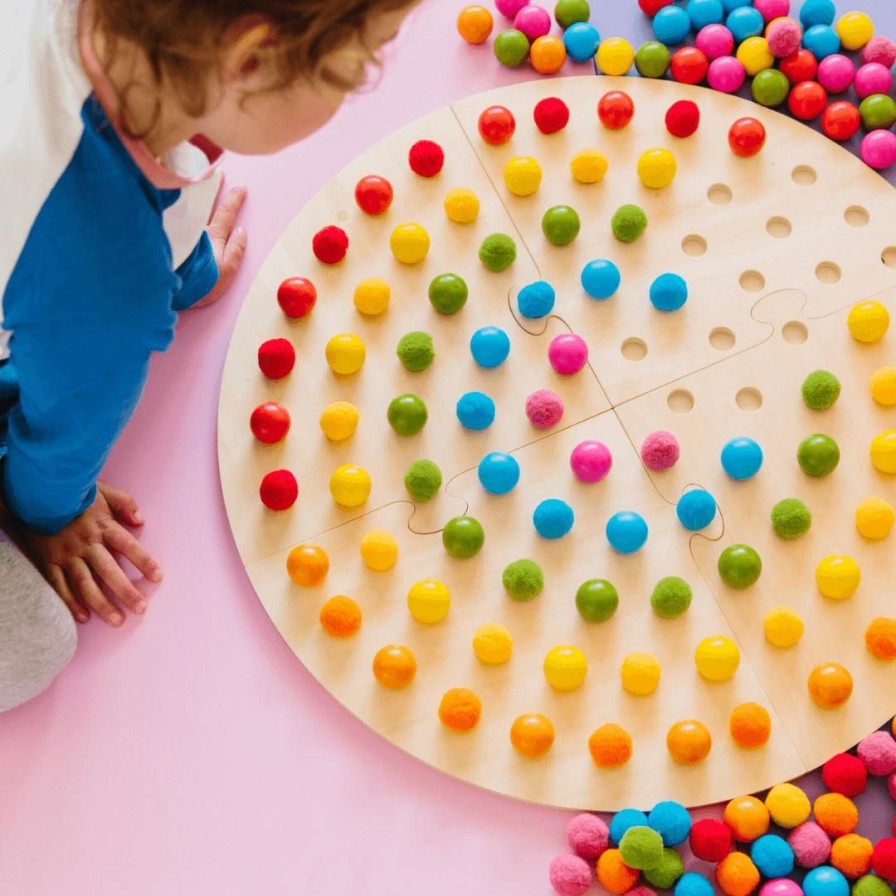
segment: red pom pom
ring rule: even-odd
[[[666,127],[671,135],[681,138],[686,138],[692,135],[697,131],[700,121],[700,110],[696,103],[689,100],[680,100],[670,106],[665,116]]]
[[[415,173],[423,177],[430,178],[438,174],[442,169],[444,162],[444,152],[438,144],[429,140],[420,140],[412,146],[409,152],[408,161],[411,168]]]
[[[681,48],[673,53],[670,60],[670,72],[673,79],[680,83],[695,85],[700,84],[705,78],[708,72],[709,62],[708,58],[704,52],[695,46],[687,46]]]
[[[824,134],[835,141],[842,142],[849,140],[858,130],[861,122],[861,116],[856,106],[850,102],[843,100],[833,102],[822,112],[821,126]]]
[[[265,342],[258,348],[258,364],[263,374],[270,379],[280,379],[291,372],[295,364],[296,356],[294,346],[285,338],[276,338]]]
[[[369,215],[376,216],[383,214],[391,205],[393,198],[393,188],[389,181],[381,176],[370,175],[360,179],[355,188],[355,196],[356,202],[360,209]]]
[[[316,289],[310,280],[300,277],[293,277],[283,281],[278,289],[277,298],[279,304],[284,313],[291,318],[300,318],[310,313],[316,303],[317,297]]]
[[[816,58],[810,51],[801,48],[780,60],[779,67],[793,86],[803,81],[810,81],[815,78],[818,70],[818,63]]]
[[[744,158],[754,156],[762,150],[766,139],[766,131],[761,122],[754,118],[746,117],[734,122],[729,129],[728,138],[729,145],[733,153]]]
[[[269,473],[265,475],[260,486],[260,497],[265,506],[272,510],[278,511],[287,509],[294,504],[298,496],[298,484],[293,474],[284,468]]]
[[[510,110],[503,106],[496,105],[486,108],[480,115],[478,121],[478,130],[483,140],[490,145],[497,146],[507,143],[513,136],[515,129],[515,119]]]
[[[695,856],[706,861],[719,862],[731,852],[733,841],[731,832],[727,825],[720,819],[706,818],[693,823],[689,836],[689,845]]]
[[[845,752],[834,756],[822,766],[822,779],[825,785],[829,790],[851,798],[863,792],[867,784],[867,770],[863,762],[856,756]]]
[[[257,407],[252,413],[250,420],[250,426],[253,433],[258,440],[267,444],[271,444],[281,441],[287,434],[290,427],[290,415],[286,408],[274,402],[268,402]]]
[[[651,17],[655,16],[658,11],[663,8],[672,4],[673,0],[638,0],[638,4],[641,10],[647,15]]]
[[[323,228],[313,237],[312,248],[315,255],[321,262],[332,265],[340,262],[346,255],[349,243],[347,234],[339,227],[331,225]]]
[[[790,92],[787,102],[790,112],[797,118],[803,121],[809,121],[818,117],[826,106],[828,97],[827,92],[821,85],[814,81],[804,81],[795,85]]]
[[[556,97],[548,97],[538,102],[534,109],[534,121],[539,130],[545,134],[553,134],[565,128],[568,123],[570,116],[569,108],[564,101]]]
[[[872,856],[872,870],[880,877],[891,882],[896,882],[896,837],[891,838],[883,838],[875,845]]]
[[[599,101],[597,110],[599,118],[604,127],[613,130],[619,130],[625,128],[633,118],[635,109],[633,101],[629,95],[621,91],[610,91],[603,95]]]

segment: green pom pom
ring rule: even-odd
[[[565,204],[549,208],[544,214],[542,221],[542,229],[545,236],[552,245],[560,247],[570,244],[577,236],[580,230],[580,219],[575,210]]]
[[[874,874],[866,874],[855,881],[852,885],[851,896],[893,896],[893,891],[889,884]]]
[[[590,18],[591,12],[589,4],[586,0],[558,0],[554,12],[556,21],[561,28],[565,29],[577,22],[588,22]]]
[[[414,462],[410,465],[405,475],[404,481],[406,489],[413,500],[423,502],[431,500],[439,490],[442,484],[442,475],[439,467],[430,460],[422,459]]]
[[[500,233],[496,233],[484,238],[479,250],[479,258],[488,270],[495,272],[505,271],[516,260],[516,244],[510,236]]]
[[[662,78],[669,68],[671,57],[669,49],[662,43],[655,41],[650,41],[641,45],[635,55],[635,65],[640,75],[650,78]]]
[[[584,619],[589,622],[601,622],[606,621],[612,617],[618,608],[619,598],[616,588],[608,581],[601,579],[594,579],[584,582],[579,588],[576,595],[576,605],[579,612]]]
[[[397,356],[404,367],[408,370],[414,372],[422,371],[433,361],[435,354],[432,337],[424,332],[415,331],[404,335],[399,341],[396,351]]]
[[[538,564],[531,560],[523,559],[510,563],[504,570],[502,577],[502,583],[509,596],[514,600],[521,602],[531,601],[540,594],[544,586],[544,578],[542,570]]]
[[[468,559],[476,555],[484,544],[485,536],[483,526],[475,519],[468,516],[461,516],[449,520],[442,532],[443,545],[449,555],[457,559]]]
[[[810,529],[812,517],[811,513],[802,501],[793,498],[789,498],[776,503],[771,512],[771,518],[773,529],[778,536],[784,539],[795,539],[806,533]]]
[[[650,599],[654,612],[663,619],[674,619],[686,612],[690,605],[692,598],[692,589],[686,581],[679,577],[671,576],[662,578],[656,585]]]
[[[635,205],[628,204],[620,207],[612,217],[611,224],[613,235],[620,241],[626,243],[632,243],[643,234],[647,226],[647,217],[643,209]]]
[[[644,871],[658,867],[663,860],[664,850],[662,838],[658,832],[648,827],[639,825],[630,828],[626,831],[619,843],[619,848],[623,862],[630,868]]]
[[[677,850],[670,848],[665,848],[660,863],[656,866],[645,871],[645,878],[651,885],[659,889],[671,889],[684,872],[684,864]]]
[[[755,583],[760,576],[762,568],[761,560],[754,548],[744,544],[734,544],[724,549],[718,558],[718,570],[721,578],[730,587],[740,590],[749,587]]]
[[[803,440],[798,447],[797,455],[798,463],[805,474],[815,478],[822,478],[833,472],[839,463],[840,453],[837,443],[830,437],[824,434],[815,433]]]
[[[831,407],[837,400],[840,394],[841,388],[840,382],[832,373],[822,370],[816,370],[808,375],[802,384],[801,391],[805,404],[813,410],[825,410]]]
[[[428,295],[433,308],[438,312],[445,315],[452,315],[458,312],[466,303],[468,296],[468,288],[466,282],[458,275],[452,273],[440,274],[433,279],[429,286]]]

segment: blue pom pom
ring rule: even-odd
[[[520,476],[519,464],[512,455],[502,452],[491,452],[481,459],[478,468],[478,478],[484,489],[491,494],[502,495],[511,491],[518,483]]]
[[[816,25],[832,25],[836,16],[836,9],[832,0],[804,0],[799,12],[799,20],[804,29],[808,29]]]
[[[765,27],[764,19],[761,13],[751,6],[742,6],[732,11],[727,17],[726,25],[733,35],[737,45],[748,38],[761,35]]]
[[[669,45],[679,44],[685,40],[691,31],[691,21],[687,13],[682,7],[668,6],[658,10],[653,20],[653,28],[656,39],[660,42]]]
[[[640,810],[632,808],[626,808],[616,812],[610,822],[609,829],[609,835],[612,841],[618,845],[624,835],[630,828],[640,826],[647,826],[648,823],[646,814]]]
[[[689,0],[686,9],[693,30],[698,31],[707,25],[721,23],[724,17],[724,11],[721,0]]]
[[[534,319],[543,317],[551,312],[555,304],[556,294],[551,284],[545,281],[536,281],[523,287],[518,293],[517,300],[519,313],[524,317]]]
[[[727,14],[731,12],[735,9],[747,6],[752,6],[753,0],[722,0],[722,4],[725,12]]]
[[[621,277],[618,267],[611,261],[607,259],[596,259],[587,263],[582,270],[580,278],[583,289],[590,297],[601,300],[606,299],[613,295],[619,287],[621,281]]]
[[[473,430],[482,430],[487,428],[493,423],[495,416],[495,403],[489,396],[483,393],[475,391],[463,394],[456,404],[456,414],[459,421],[465,428]]]
[[[502,329],[492,326],[487,326],[477,330],[470,339],[470,349],[473,359],[479,366],[489,369],[497,367],[505,361],[510,351],[511,344],[508,334]]]
[[[752,843],[750,854],[752,860],[762,875],[768,878],[788,877],[794,868],[795,857],[793,850],[785,839],[776,835],[768,834],[760,837]]]
[[[717,505],[712,495],[703,489],[695,488],[687,491],[679,498],[676,508],[678,518],[684,528],[690,531],[698,531],[704,529],[712,522],[716,515]]]
[[[686,281],[679,275],[672,273],[664,273],[657,277],[650,286],[649,297],[652,304],[659,310],[666,312],[678,310],[686,303],[688,296],[688,289]]]
[[[572,508],[563,501],[556,499],[548,499],[541,502],[536,508],[533,514],[533,524],[539,535],[547,539],[557,539],[563,537],[572,529],[574,522],[574,513]]]
[[[600,35],[596,28],[587,22],[576,22],[568,27],[564,33],[563,40],[567,53],[572,60],[578,62],[590,61],[594,56],[600,43]]]
[[[756,441],[748,437],[737,437],[728,441],[723,448],[721,454],[721,463],[724,470],[729,477],[738,481],[750,479],[758,473],[762,465],[763,455],[762,449]]]
[[[819,61],[838,52],[840,48],[840,38],[836,31],[829,25],[814,25],[806,30],[803,36],[803,47],[813,53]]]
[[[844,875],[838,870],[829,866],[819,866],[809,871],[804,878],[802,885],[805,896],[847,896],[850,892],[850,886]]]
[[[682,843],[688,838],[692,824],[690,814],[685,806],[675,801],[663,801],[656,804],[648,815],[648,825],[662,836],[664,847],[674,847]]]
[[[622,511],[613,515],[606,524],[606,536],[611,546],[618,552],[624,554],[630,554],[639,550],[647,540],[648,534],[648,527],[646,522],[639,514],[629,511]]]
[[[673,890],[673,896],[715,896],[714,888],[712,884],[706,877],[699,873],[695,872],[687,872],[681,876],[675,884]]]

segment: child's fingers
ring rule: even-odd
[[[162,578],[162,572],[158,564],[132,535],[120,526],[110,525],[103,531],[103,538],[105,546],[108,550],[124,557],[138,569],[145,578],[154,583],[160,582]]]
[[[145,521],[134,498],[129,493],[103,482],[97,482],[98,489],[106,500],[115,517],[132,526],[142,526]]]
[[[242,263],[247,243],[246,233],[241,227],[237,227],[232,232],[223,249],[219,262],[219,284],[222,292],[228,287],[235,277]]]
[[[116,627],[121,625],[124,620],[123,614],[105,597],[95,581],[93,573],[86,563],[80,557],[73,557],[69,561],[66,571],[66,576],[74,594],[76,594],[84,604],[94,611],[108,624]]]
[[[75,598],[70,589],[61,568],[54,564],[49,564],[46,570],[47,577],[51,585],[63,601],[77,622],[86,623],[89,619],[90,613]]]
[[[233,231],[236,218],[244,203],[247,194],[246,187],[235,187],[228,192],[219,204],[212,215],[208,225],[208,230],[211,240],[222,245],[226,243]]]
[[[99,576],[103,580],[115,597],[134,613],[141,614],[146,610],[146,602],[141,593],[129,579],[114,558],[104,546],[99,544],[92,544],[88,549],[86,558],[94,574]]]

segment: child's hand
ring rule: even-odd
[[[108,624],[119,627],[124,621],[123,613],[103,593],[100,582],[127,608],[134,613],[143,613],[146,607],[145,599],[120,566],[116,554],[125,557],[151,582],[159,582],[162,576],[160,568],[123,524],[130,527],[140,527],[144,521],[133,496],[98,481],[96,500],[82,514],[57,534],[47,536],[27,530],[24,537],[32,558],[65,603],[78,622],[87,622],[92,609]]]
[[[247,193],[245,187],[235,187],[229,191],[214,211],[207,228],[219,272],[218,281],[210,293],[191,307],[200,308],[211,304],[218,300],[230,286],[238,271],[243,259],[247,242],[246,232],[240,227],[235,227],[235,220],[245,200]]]

